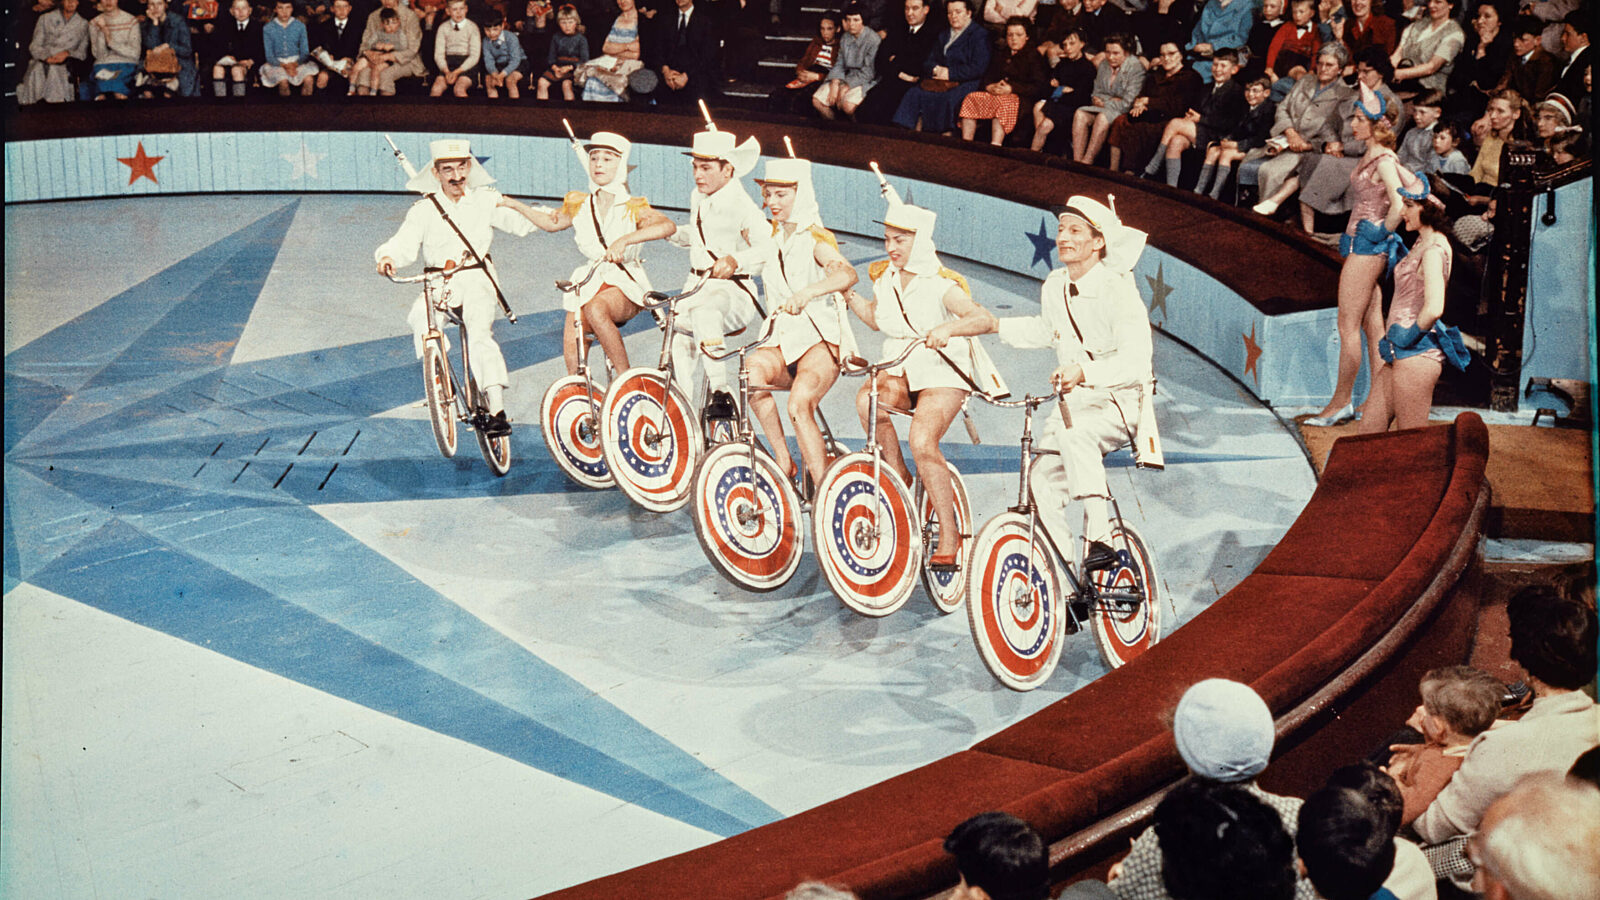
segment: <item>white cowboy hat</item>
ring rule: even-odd
[[[725,161],[733,165],[736,175],[742,177],[753,169],[760,156],[760,143],[752,136],[736,146],[733,134],[729,132],[708,130],[696,133],[693,138],[692,149],[685,154],[697,159]]]
[[[454,160],[465,159],[473,162],[468,174],[467,185],[469,189],[493,184],[496,180],[488,174],[471,152],[470,142],[465,139],[453,138],[437,140],[430,143],[430,159],[428,165],[420,169],[407,182],[406,188],[424,193],[433,193],[443,189],[433,168],[441,160]]]

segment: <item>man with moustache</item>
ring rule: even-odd
[[[424,198],[412,206],[398,232],[374,252],[378,272],[387,276],[417,260],[419,252],[425,267],[456,270],[450,281],[451,300],[459,306],[472,349],[471,361],[474,378],[486,393],[489,419],[473,424],[491,438],[507,435],[512,431],[504,409],[503,393],[510,383],[504,359],[491,331],[498,305],[499,288],[489,254],[494,228],[519,236],[529,234],[534,224],[510,208],[500,192],[490,186],[494,181],[475,160],[466,139],[444,139],[430,143],[431,164],[407,181],[407,188],[424,193]],[[414,332],[416,353],[420,359],[428,320],[424,297],[418,297],[407,319]]]

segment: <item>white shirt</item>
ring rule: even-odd
[[[697,271],[709,269],[716,259],[731,255],[739,262],[739,274],[752,274],[760,270],[762,261],[772,253],[771,227],[758,205],[750,198],[736,178],[709,196],[697,190],[691,194],[689,223],[685,226],[690,248],[690,266]]]
[[[1052,271],[1041,287],[1041,316],[1000,318],[999,333],[1003,342],[1021,348],[1054,348],[1059,366],[1077,364],[1083,369],[1086,386],[1107,389],[1139,385],[1151,380],[1153,344],[1147,311],[1129,275],[1115,275],[1098,262],[1080,279],[1073,283],[1064,267]],[[1072,297],[1069,288],[1075,285],[1079,293]]]
[[[412,206],[397,233],[377,248],[374,254],[375,262],[387,256],[393,260],[398,269],[417,261],[419,250],[424,266],[439,267],[450,261],[462,262],[466,253],[462,240],[439,214],[432,201],[424,197]],[[437,195],[441,204],[479,255],[489,255],[494,228],[518,236],[527,235],[533,227],[532,223],[512,209],[497,207],[501,193],[492,187],[467,188],[460,201],[452,201],[441,192]]]

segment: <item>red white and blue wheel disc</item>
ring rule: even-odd
[[[1019,679],[1028,679],[1050,662],[1052,641],[1060,630],[1055,620],[1059,607],[1042,549],[1036,546],[1031,567],[1029,563],[1029,543],[1025,533],[1005,532],[997,537],[991,551],[982,559],[974,559],[974,566],[979,569],[971,575],[980,579],[982,606],[978,611],[983,631],[996,662]]]

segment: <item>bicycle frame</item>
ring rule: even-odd
[[[921,341],[913,340],[895,359],[854,368],[848,360],[840,360],[840,373],[845,376],[854,377],[865,375],[869,377],[869,394],[867,440],[862,451],[871,454],[873,461],[872,479],[874,504],[881,505],[883,500],[878,488],[882,464],[882,448],[877,438],[877,417],[879,405],[878,379],[881,373],[904,362],[917,347],[921,346]]]
[[[474,421],[479,390],[473,377],[470,364],[470,350],[466,327],[457,307],[449,305],[450,296],[449,279],[461,269],[442,269],[428,266],[421,274],[413,276],[386,276],[396,284],[422,283],[427,329],[424,335],[424,341],[444,338],[439,318],[442,314],[447,323],[457,325],[461,349],[461,358],[464,378],[458,378],[454,364],[446,366],[457,420],[478,427],[478,423]],[[464,382],[467,391],[461,390]]]

